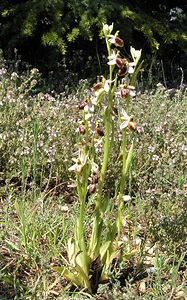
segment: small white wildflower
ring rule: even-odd
[[[131,197],[128,195],[124,195],[123,198],[124,202],[127,202],[131,200]]]
[[[11,80],[15,81],[18,77],[19,78],[18,74],[15,72],[14,71],[11,75]]]
[[[137,245],[141,244],[141,240],[138,236],[134,241],[136,245]]]
[[[156,161],[160,161],[158,160],[160,159],[158,155],[153,155],[152,160]]]
[[[31,75],[36,75],[40,72],[39,71],[37,68],[33,68],[31,71]]]
[[[148,147],[149,152],[153,152],[152,153],[155,151],[155,148],[151,146]]]

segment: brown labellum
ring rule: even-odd
[[[88,190],[89,194],[92,194],[96,192],[96,184],[90,184],[88,188]]]
[[[99,136],[104,136],[104,132],[99,125],[96,127],[96,132],[97,132]]]
[[[100,90],[103,86],[103,82],[99,82],[97,83],[93,86],[93,90],[96,91]]]
[[[127,98],[129,96],[130,90],[127,88],[122,88],[121,91],[121,97],[123,98]]]
[[[112,109],[115,114],[118,115],[118,108],[115,106],[113,106]]]
[[[82,135],[84,135],[86,130],[85,131],[85,126],[84,125],[80,125],[79,129],[79,133]]]
[[[78,105],[79,110],[83,110],[86,105],[87,105],[87,101],[82,101],[79,105],[79,107]]]
[[[99,174],[97,173],[93,174],[91,176],[91,182],[94,183],[98,183],[99,178]]]
[[[116,60],[116,64],[118,68],[123,68],[124,66],[124,59],[123,59],[119,57],[117,57]]]
[[[118,37],[115,37],[115,42],[116,46],[123,47],[124,45],[124,43],[122,39]]]
[[[134,132],[137,131],[137,124],[134,120],[133,122],[133,119],[129,121],[128,124],[128,128],[132,131]]]

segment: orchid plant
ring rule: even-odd
[[[129,150],[127,150],[127,129],[134,133],[138,128],[133,116],[129,116],[129,106],[131,98],[135,96],[135,83],[137,74],[141,67],[139,63],[141,55],[141,50],[130,49],[132,60],[130,63],[126,58],[122,57],[119,49],[124,48],[124,42],[119,36],[119,31],[112,35],[113,25],[104,24],[103,29],[108,55],[109,78],[103,78],[93,86],[93,96],[79,104],[79,108],[82,112],[82,121],[79,125],[78,132],[79,138],[78,143],[78,149],[73,160],[74,164],[68,169],[76,173],[76,186],[79,199],[80,211],[79,216],[76,222],[74,233],[74,237],[69,239],[67,246],[68,261],[64,267],[57,268],[58,271],[75,286],[80,287],[92,293],[96,293],[99,283],[107,281],[107,272],[110,268],[112,262],[119,250],[124,204],[129,195],[125,195],[126,179],[133,155],[134,143],[132,134],[132,143]],[[122,159],[122,167],[119,191],[117,197],[117,210],[114,223],[107,229],[105,225],[105,214],[107,213],[108,199],[105,199],[103,191],[109,159],[111,152],[112,137],[114,134],[113,118],[114,108],[122,135],[121,155]],[[87,234],[84,221],[87,213],[86,208],[86,203],[88,195],[95,194],[95,205],[93,214],[92,229],[90,237]],[[95,161],[98,146],[103,147],[103,155],[101,167]],[[95,111],[103,109],[103,115],[104,130],[99,122],[95,120]],[[122,110],[115,99],[120,97],[124,99],[124,107]],[[102,233],[105,228],[105,237]]]

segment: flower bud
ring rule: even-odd
[[[35,85],[36,87],[37,81],[36,79],[35,79],[33,79],[30,84],[30,86],[32,89]]]
[[[103,24],[103,31],[104,35],[107,35],[111,33],[113,29],[113,22],[111,25],[105,24]]]

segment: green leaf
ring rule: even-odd
[[[135,84],[135,82],[137,75],[142,67],[144,61],[143,61],[137,66],[139,67],[135,68],[134,73],[132,75],[131,81],[131,85],[134,86]]]
[[[77,272],[78,276],[77,274],[78,279],[80,279],[83,283],[81,284],[90,290],[90,283],[88,275],[86,275],[83,269],[84,268],[80,268],[82,267],[76,262],[76,268]]]
[[[97,99],[96,105],[97,104],[98,105],[104,97],[105,93],[105,91],[106,90],[102,89],[98,92]]]
[[[9,245],[14,249],[18,251],[20,251],[20,249],[17,245],[12,242],[8,240],[6,240],[6,243]]]
[[[70,271],[65,267],[54,267],[53,269],[59,273],[59,274],[63,276],[67,279],[72,283],[79,287],[82,286],[83,286],[83,284],[81,280],[82,279],[79,279],[75,273],[73,273]]]
[[[105,242],[101,247],[100,250],[101,260],[102,260],[106,253],[109,247],[110,247],[111,241],[109,241]]]

